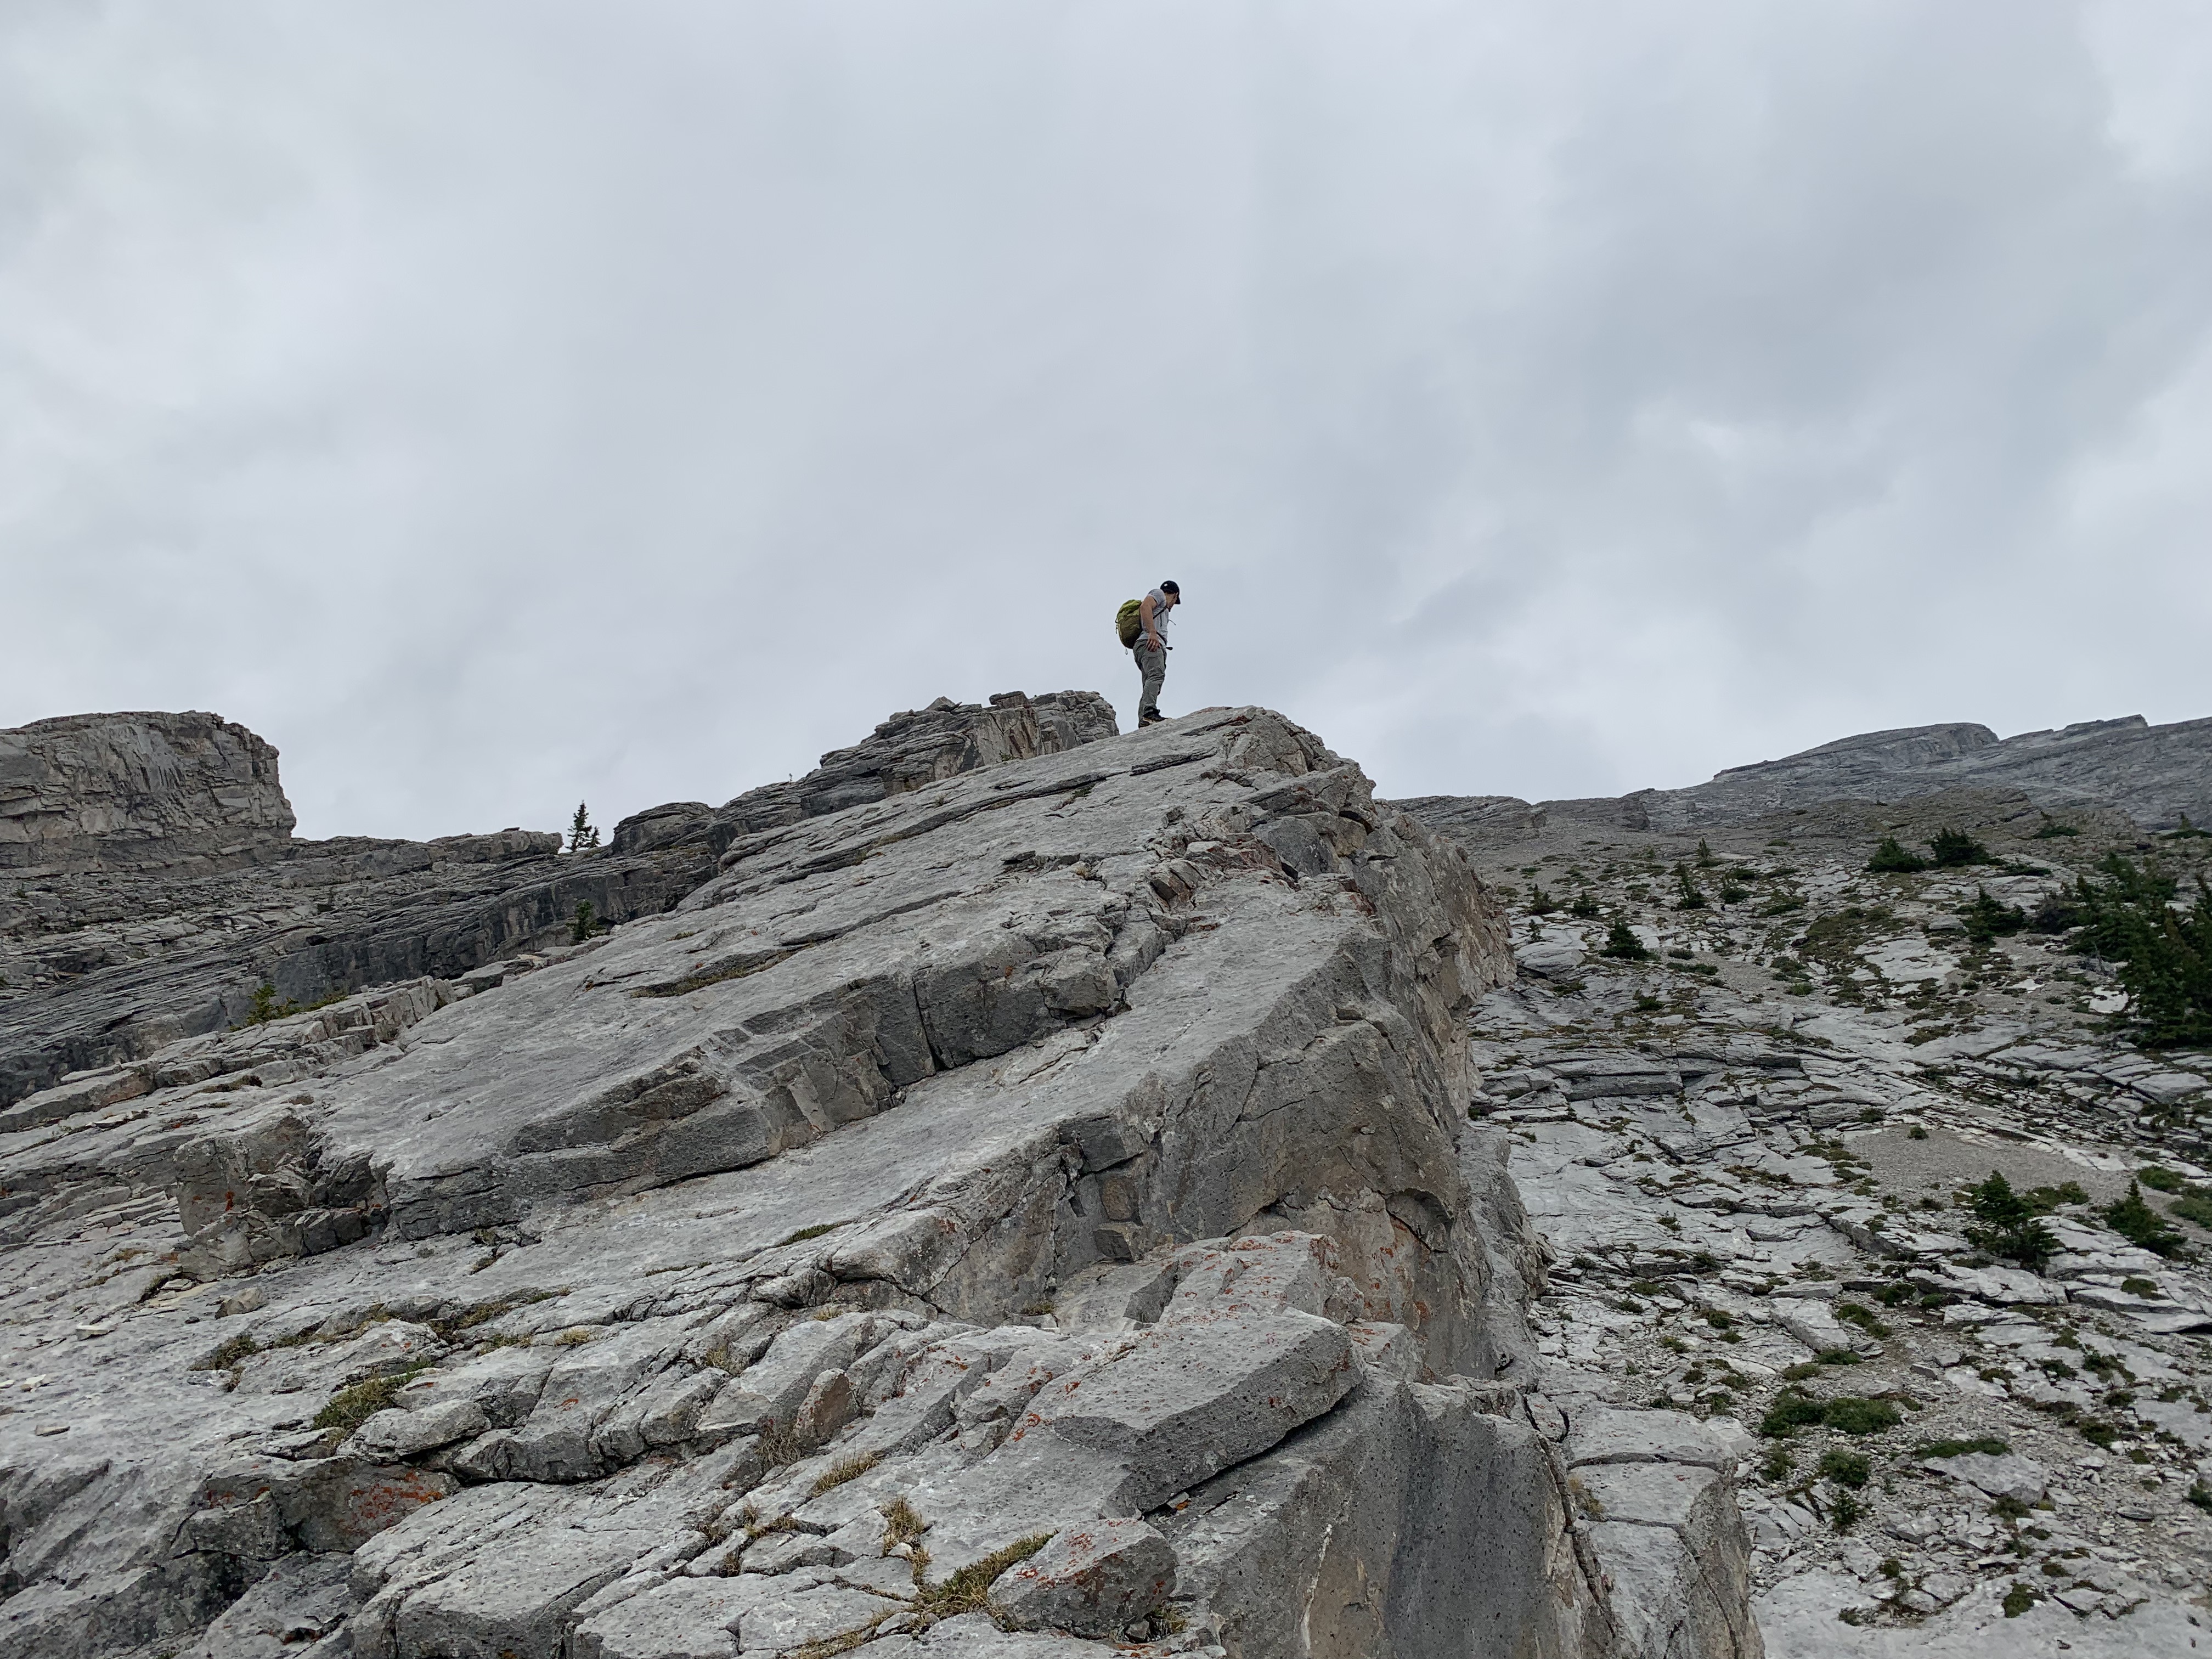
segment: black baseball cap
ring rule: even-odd
[[[1160,590],[1164,593],[1176,594],[1179,596],[1180,591],[1178,584],[1172,580],[1162,581],[1159,585]]]

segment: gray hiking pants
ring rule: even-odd
[[[1142,688],[1139,712],[1140,720],[1146,714],[1158,714],[1158,701],[1164,682],[1166,667],[1167,652],[1164,644],[1157,649],[1147,647],[1140,638],[1139,643],[1131,649],[1142,678]]]

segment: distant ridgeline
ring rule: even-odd
[[[2212,821],[2212,718],[2152,726],[2140,715],[1999,738],[1987,726],[1959,722],[1850,736],[1784,758],[1726,769],[1705,784],[1674,790],[1646,789],[1620,797],[1528,802],[1504,796],[1430,797],[1398,803],[1437,827],[1495,838],[1540,834],[1547,823],[1579,820],[1661,834],[1742,824],[1782,811],[1844,799],[1893,803],[1966,787],[2018,791],[2036,806],[2055,812],[2081,806],[2118,810],[2151,830]]]

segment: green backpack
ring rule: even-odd
[[[1118,638],[1124,647],[1133,648],[1142,634],[1142,600],[1132,599],[1123,603],[1117,610],[1115,623]]]

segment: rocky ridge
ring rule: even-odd
[[[494,961],[571,939],[584,905],[599,925],[663,911],[714,874],[715,859],[740,836],[906,790],[981,765],[1070,747],[1115,731],[1112,710],[1093,693],[1066,692],[961,706],[945,699],[886,721],[862,744],[832,754],[807,778],[749,791],[716,810],[695,803],[656,807],[617,824],[609,849],[583,858],[562,856],[562,836],[515,829],[417,842],[362,838],[295,840],[273,748],[243,727],[199,714],[73,716],[0,733],[0,1106],[82,1069],[145,1056],[168,1041],[217,1031],[249,1016],[261,986],[277,1005],[310,1005],[361,988],[424,976],[455,978]]]
[[[1753,1539],[1753,1602],[1770,1654],[1797,1656],[2178,1655],[2212,1647],[2212,1289],[2204,1207],[2173,1214],[2175,1195],[2212,1178],[2212,1054],[2138,1047],[2112,968],[2033,928],[1978,939],[1968,919],[1982,894],[2032,915],[2109,852],[2154,860],[2184,878],[2206,867],[2203,838],[2142,829],[2111,802],[2049,811],[2024,792],[1972,786],[1896,802],[1833,801],[1686,834],[1499,809],[1496,798],[1407,804],[1459,843],[1513,909],[1518,980],[1489,994],[1473,1017],[1478,1110],[1545,1245],[1549,1289],[1529,1310],[1545,1398],[1687,1411],[1728,1440]],[[1965,1195],[1996,1171],[2043,1205],[2051,1253],[2031,1269],[1978,1247]],[[1865,868],[1881,836],[1923,848],[1944,828],[1985,841],[1990,863],[1881,876]],[[2110,1218],[2131,1187],[2179,1239],[2166,1255],[2139,1248]]]
[[[1726,769],[1706,783],[1678,789],[1644,789],[1626,795],[1529,803],[1510,797],[1440,797],[1406,804],[1433,820],[1449,819],[1479,836],[1538,835],[1549,824],[1589,823],[1665,834],[1744,826],[1775,813],[1848,800],[1894,804],[1962,789],[1993,790],[2056,813],[2115,811],[2147,829],[2169,830],[2191,821],[2212,821],[2212,718],[2154,726],[2137,715],[1999,738],[1984,725],[1954,723],[1855,735],[1780,759]]]
[[[1693,1413],[1614,1401],[1534,1350],[1526,1314],[1545,1269],[1507,1167],[1513,1133],[1485,1122],[1469,1025],[1514,972],[1502,917],[1459,851],[1373,798],[1358,769],[1267,710],[1211,710],[1124,738],[1097,733],[1079,702],[1018,699],[902,717],[805,785],[638,815],[586,866],[663,858],[677,890],[601,933],[119,1056],[16,1098],[0,1130],[0,1629],[10,1650],[66,1655],[564,1656],[564,1659],[1143,1653],[1756,1656],[1734,1443]]]

